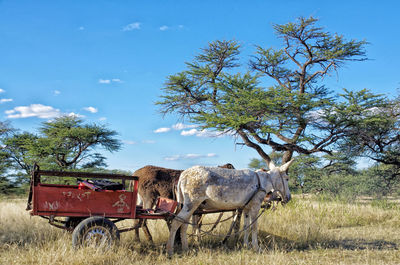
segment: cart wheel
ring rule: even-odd
[[[118,230],[114,223],[107,219],[102,217],[91,217],[84,220],[77,225],[74,230],[72,234],[72,243],[73,247],[88,246],[108,248],[114,243],[118,242],[120,238],[120,235]]]

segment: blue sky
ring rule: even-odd
[[[352,90],[366,88],[395,97],[400,86],[399,64],[400,56],[397,50],[400,45],[400,21],[398,15],[400,8],[398,1],[295,1],[235,1],[231,0],[175,1],[170,0],[156,1],[28,1],[0,0],[0,121],[9,120],[14,128],[35,132],[42,122],[63,114],[81,115],[85,121],[106,124],[109,128],[117,131],[124,148],[117,153],[107,154],[109,168],[131,170],[150,164],[183,169],[196,164],[209,165],[218,165],[230,162],[238,168],[246,168],[251,158],[257,157],[256,151],[236,145],[233,137],[210,137],[212,132],[202,133],[174,116],[161,117],[155,105],[167,76],[185,70],[185,62],[189,61],[210,41],[236,39],[242,46],[244,63],[254,51],[254,45],[279,47],[280,43],[274,34],[271,24],[292,22],[299,16],[313,16],[320,19],[319,24],[329,32],[342,34],[349,39],[365,39],[371,44],[366,47],[369,61],[349,63],[335,75],[325,80],[333,90],[340,91],[344,88]]]

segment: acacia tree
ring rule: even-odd
[[[23,170],[29,174],[32,164],[36,163],[47,168],[60,169],[68,169],[97,167],[105,165],[105,157],[95,151],[96,148],[101,147],[108,151],[113,152],[119,150],[121,145],[119,140],[115,138],[116,132],[108,129],[104,126],[93,124],[86,124],[80,119],[74,116],[63,116],[47,122],[44,122],[39,135],[25,132],[21,133],[16,133],[4,140],[4,148],[12,159],[15,168]]]
[[[30,155],[29,150],[29,146],[33,143],[38,140],[38,136],[34,134],[27,132],[21,132],[15,131],[3,139],[4,151],[7,155],[10,161],[9,168],[17,171],[21,170],[27,175],[31,173],[32,167],[34,163],[38,163],[40,159],[38,158],[36,159]]]
[[[376,162],[381,165],[371,170],[381,173],[378,174],[386,185],[383,190],[386,192],[392,190],[398,183],[400,172],[400,97],[386,102],[386,104],[377,108],[373,108],[366,112],[361,112],[348,118],[348,127],[350,137],[346,138],[341,145],[341,150],[346,150],[349,146],[353,146],[353,153],[366,157]],[[354,107],[360,108],[354,96],[352,100],[355,102]]]
[[[9,157],[7,153],[4,149],[4,145],[2,144],[3,140],[8,134],[12,130],[9,125],[5,122],[1,122],[0,120],[0,176],[3,176],[8,169],[10,165],[10,161]]]
[[[5,151],[5,147],[3,142],[4,140],[13,130],[7,122],[1,122],[0,120],[0,193],[11,193],[15,187],[14,183],[8,177],[9,171],[12,166],[12,160],[9,155],[8,152]]]
[[[380,163],[394,166],[400,169],[400,98],[399,98],[386,102],[386,104],[378,108],[372,109],[368,112],[352,116],[349,120],[350,126],[349,128],[352,132],[351,137],[348,138],[348,141],[344,142],[345,145],[351,145],[356,147],[356,151],[373,160]]]
[[[258,45],[255,55],[249,60],[250,72],[240,73],[239,63],[240,45],[234,41],[216,41],[211,43],[191,62],[187,64],[187,70],[167,77],[161,100],[157,102],[163,114],[176,113],[205,128],[210,128],[226,133],[232,133],[241,138],[246,146],[254,148],[268,164],[272,160],[266,151],[266,147],[271,147],[274,151],[283,152],[282,164],[289,161],[294,152],[307,155],[319,152],[332,153],[333,145],[346,136],[349,132],[345,117],[356,111],[364,111],[384,104],[384,98],[372,94],[365,90],[358,92],[360,103],[364,110],[355,110],[345,96],[340,98],[325,86],[323,82],[324,78],[331,73],[339,70],[347,61],[362,61],[367,59],[364,48],[367,42],[354,40],[347,41],[343,36],[326,32],[321,28],[316,26],[317,18],[299,18],[297,22],[274,26],[275,32],[282,41],[282,49],[264,48]],[[341,109],[343,116],[339,116],[336,110],[338,102],[343,102],[346,107]],[[275,84],[266,88],[260,85],[267,78]]]
[[[0,121],[0,137],[1,137],[11,130],[11,129],[7,123],[5,122]]]

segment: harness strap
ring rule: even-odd
[[[257,193],[261,191],[266,193],[268,192],[264,189],[266,188],[261,187],[261,182],[260,177],[256,171],[255,173],[257,177],[258,182],[257,186],[257,190],[256,190],[245,204],[244,206],[239,209],[243,209],[247,206]]]
[[[259,174],[256,172],[255,171],[257,178],[258,181],[257,192],[260,191],[262,191],[266,193],[268,192],[263,188],[261,186],[261,182]]]

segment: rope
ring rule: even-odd
[[[230,235],[229,236],[229,237],[237,235],[243,232],[248,229],[264,214],[266,210],[270,208],[268,203],[262,207],[263,209],[251,223],[247,226],[246,226],[242,229]],[[200,233],[201,232],[199,236],[210,235],[208,236],[219,237],[224,237],[226,236],[221,234],[215,235],[217,234],[211,234],[212,230],[206,231],[204,231],[200,229]],[[190,237],[192,237],[196,235],[192,233],[193,234],[189,234]],[[272,208],[275,209],[275,208],[276,207]]]
[[[247,201],[241,208],[233,209],[232,210],[244,209],[253,199],[258,192],[260,192],[260,191],[265,193],[268,194],[267,192],[261,185],[260,177],[257,172],[255,172],[257,177],[258,184],[257,185],[257,189]],[[184,219],[177,216],[178,215],[174,213],[170,213],[170,215],[177,219],[181,222],[185,224],[191,225],[193,226],[197,224],[195,224],[185,220]],[[231,216],[221,221],[222,222],[224,222],[234,217],[234,215]],[[274,192],[275,188],[273,185],[272,178],[271,181],[273,188],[271,192],[271,193]],[[207,224],[201,224],[204,225],[212,225],[216,223],[209,223]]]
[[[274,203],[272,201],[268,201],[268,202],[260,207],[263,208],[263,209],[251,223],[247,226],[246,226],[242,229],[230,235],[229,237],[234,236],[243,232],[251,227],[261,216],[261,215],[265,213],[265,211],[271,208],[273,210],[277,209],[275,207],[270,205]],[[218,235],[210,233],[215,229],[215,228],[218,223],[218,222],[213,222],[215,223],[201,224],[204,225],[214,225],[210,230],[206,231],[200,230],[201,233],[197,236],[201,236],[208,235],[215,237],[225,237],[225,235],[218,234]],[[170,214],[172,215],[179,221],[185,224],[191,225],[193,226],[197,224],[195,224],[185,220],[175,214]],[[220,223],[224,222],[235,217],[237,215],[231,215],[233,216],[227,218],[220,221],[219,222]],[[193,233],[188,235],[189,237],[193,237],[198,235]]]
[[[205,233],[211,233],[217,226],[219,224],[221,219],[223,215],[223,213],[220,213],[220,214],[217,219],[213,226],[212,225],[211,229],[210,229]],[[192,234],[188,235],[192,237],[192,236],[196,236],[195,235],[193,232]],[[199,231],[202,232],[202,231],[199,227]],[[203,215],[201,219],[199,220],[201,221],[204,215]],[[200,236],[202,236],[202,234],[197,235]],[[234,216],[236,215],[232,215],[232,219],[233,217]]]
[[[171,217],[172,216],[182,223],[194,226],[198,224],[194,223],[193,223],[189,221],[187,221],[184,219],[180,217],[176,214],[174,213],[170,213]],[[225,222],[233,218],[234,216],[234,215],[232,216],[227,218],[220,221],[219,221],[220,223]],[[214,225],[215,223],[215,222],[213,223],[204,223],[206,224],[202,223],[202,225],[208,226],[206,225]],[[235,210],[237,209],[232,209]]]
[[[275,206],[270,206],[274,204],[272,200],[268,200],[266,204],[260,207],[264,209],[257,216],[249,225],[244,227],[243,229],[236,232],[230,235],[229,236],[229,237],[237,235],[250,228],[261,216],[268,209],[272,207],[273,211],[275,208]],[[208,231],[204,231],[200,229],[199,229],[201,233],[199,236],[206,235],[210,235],[216,237],[221,237],[224,235],[216,235],[210,233],[215,229],[215,228],[219,221],[220,223],[224,222],[235,217],[235,215],[232,215],[232,216],[225,219],[221,221],[217,220],[217,222],[206,224],[201,224],[204,225],[215,225]],[[258,182],[257,189],[243,207],[236,209],[237,210],[241,210],[247,206],[257,193],[261,191],[267,193],[265,189],[261,187],[261,183],[259,175],[258,175],[256,171],[256,174]],[[192,226],[197,225],[187,221],[173,213],[174,214],[170,214],[179,221],[185,224],[192,225]],[[271,183],[273,187],[272,191],[270,193],[278,192],[281,193],[277,190],[276,190],[270,174],[268,174],[271,180]],[[280,177],[284,188],[284,183],[282,175],[280,173]],[[188,236],[195,236],[194,232]]]

